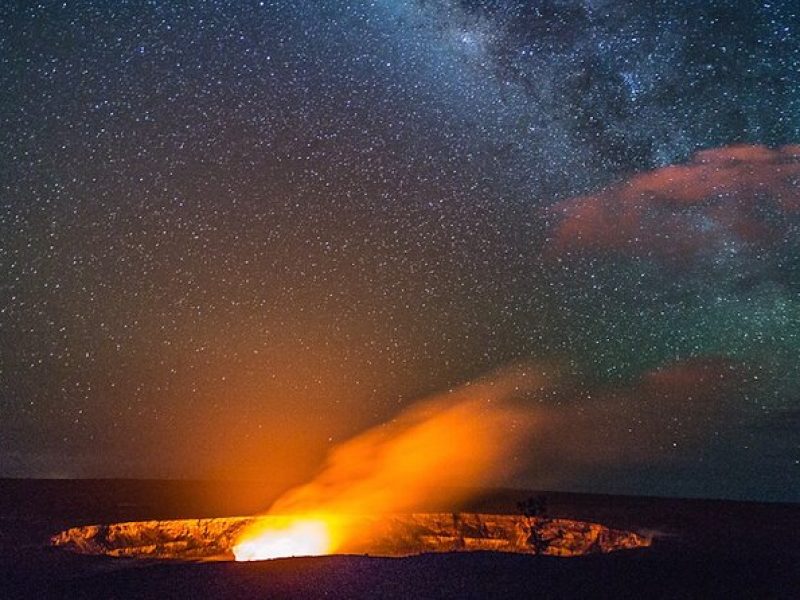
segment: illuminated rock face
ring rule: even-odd
[[[515,515],[426,513],[422,514],[357,517],[349,518],[348,536],[334,551],[339,554],[366,554],[382,556],[400,556],[431,552],[490,550],[523,553],[536,553],[536,544],[532,543],[531,530],[533,526],[542,553],[557,556],[576,556],[650,546],[649,539],[632,532],[611,529],[595,523],[560,519],[530,519]],[[233,560],[232,548],[242,531],[257,521],[269,526],[271,516],[132,522],[71,528],[53,537],[52,544],[81,553],[123,557],[196,560]]]
[[[231,560],[230,550],[240,530],[252,521],[251,517],[197,519],[129,522],[104,525],[92,525],[68,529],[52,537],[51,543],[79,553],[121,557],[223,560]]]

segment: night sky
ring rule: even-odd
[[[0,19],[0,476],[263,478],[285,486],[309,475],[329,448],[359,431],[391,418],[416,400],[522,361],[558,380],[526,400],[561,424],[531,443],[531,467],[510,484],[566,490],[800,501],[800,8],[795,1],[399,0],[301,2],[112,0],[77,2],[3,2]]]

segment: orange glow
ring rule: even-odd
[[[332,550],[332,540],[329,526],[323,519],[298,519],[290,518],[285,525],[275,525],[264,531],[252,530],[242,537],[232,549],[236,561],[253,561],[295,556],[313,556],[327,554]]]
[[[318,475],[309,482],[286,493],[273,504],[268,514],[297,519],[286,529],[263,531],[245,530],[237,543],[236,560],[245,560],[244,556],[267,558],[297,554],[321,554],[333,552],[354,538],[370,535],[361,527],[347,527],[345,516],[411,512],[432,503],[452,505],[465,498],[469,486],[496,484],[527,463],[521,452],[533,424],[530,408],[526,410],[514,403],[516,399],[541,386],[542,380],[520,368],[412,406],[389,422],[370,429],[333,449]],[[316,529],[300,525],[317,522]]]

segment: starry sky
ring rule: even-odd
[[[531,410],[547,410],[557,424],[529,446],[536,459],[511,485],[582,491],[800,501],[800,8],[791,0],[729,2],[720,0],[379,0],[365,1],[87,1],[2,3],[0,19],[0,476],[266,478],[281,486],[307,478],[331,446],[398,413],[417,400],[522,360],[559,373],[559,382],[530,398]]]

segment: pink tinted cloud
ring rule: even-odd
[[[800,214],[800,145],[790,145],[775,149],[757,145],[739,145],[700,151],[687,164],[670,166],[637,175],[595,194],[562,201],[549,209],[558,217],[551,235],[550,253],[607,251],[651,255],[662,258],[691,256],[707,246],[722,242],[739,242],[768,247],[786,232],[787,219]]]

